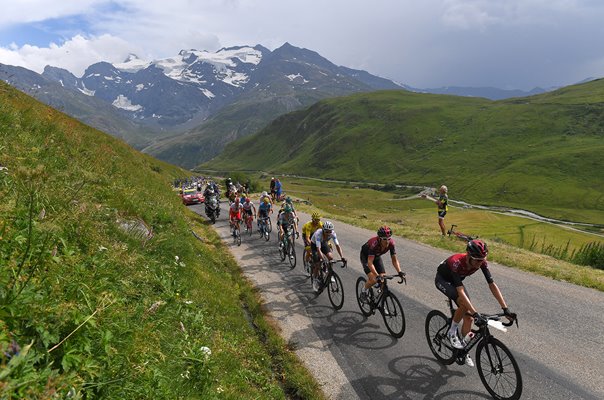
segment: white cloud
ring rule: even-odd
[[[2,63],[24,67],[41,73],[46,65],[58,66],[69,70],[77,76],[81,76],[88,65],[101,61],[115,63],[124,61],[129,54],[138,50],[140,54],[143,50],[113,35],[104,34],[97,37],[85,37],[78,35],[59,45],[51,43],[49,47],[42,47],[27,45],[18,48],[14,43],[7,48],[0,48],[0,59]]]

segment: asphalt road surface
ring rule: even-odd
[[[256,231],[252,236],[243,235],[241,246],[236,246],[229,234],[228,211],[224,210],[215,227],[239,263],[245,274],[260,291],[270,316],[282,330],[282,336],[295,348],[299,357],[322,385],[330,399],[491,399],[474,368],[456,365],[442,366],[430,352],[424,332],[425,317],[431,309],[438,309],[447,313],[446,299],[434,286],[435,267],[451,253],[395,236],[397,254],[408,279],[406,287],[389,280],[389,286],[403,305],[406,319],[406,332],[400,340],[390,336],[379,313],[366,318],[360,313],[355,296],[356,279],[363,274],[359,259],[360,246],[375,232],[334,221],[336,233],[349,263],[346,269],[335,268],[343,281],[345,297],[343,309],[337,311],[332,308],[326,290],[317,297],[303,271],[301,259],[302,250],[301,239],[295,244],[299,264],[292,271],[287,261],[280,262],[275,230],[267,243]],[[523,380],[523,399],[604,399],[604,293],[520,271],[490,262],[490,269],[511,310],[519,315],[519,330],[514,325],[505,333],[491,329],[492,333],[510,348],[519,365]],[[464,281],[475,306],[484,313],[500,312],[498,304],[491,294],[481,273],[476,273]],[[386,254],[384,261],[387,274],[394,274],[389,258]],[[308,215],[300,213],[301,224],[311,219]],[[203,205],[191,207],[203,215]]]

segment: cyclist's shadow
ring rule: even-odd
[[[485,393],[468,390],[455,390],[439,393],[443,387],[447,385],[449,379],[455,377],[465,377],[464,373],[449,369],[431,358],[422,356],[403,356],[391,360],[388,365],[389,369],[396,377],[367,376],[350,382],[357,393],[364,394],[360,397],[387,399],[416,399],[420,398],[428,400],[455,399],[492,399]]]

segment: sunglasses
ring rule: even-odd
[[[390,239],[386,237],[380,237],[379,239],[383,241],[387,241]]]
[[[486,257],[482,258],[478,258],[470,256],[471,259],[477,261],[483,261],[487,258]]]
[[[330,234],[333,232],[330,230],[323,230],[323,233],[326,234]]]

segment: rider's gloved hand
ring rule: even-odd
[[[476,325],[477,326],[482,326],[487,324],[487,319],[479,313],[477,312],[473,314],[474,322]]]
[[[295,232],[295,235],[296,239],[299,239],[299,232]]]
[[[510,317],[514,316],[512,315],[514,314],[510,312],[508,307],[502,308],[503,311],[505,316]]]
[[[344,266],[348,265],[347,264],[347,259],[343,257],[341,259],[343,263]]]
[[[383,279],[384,280],[383,276],[379,275],[377,275],[376,278],[376,282],[378,283],[382,283]]]
[[[406,276],[405,272],[401,271],[400,270],[398,274],[401,279],[405,278]]]

